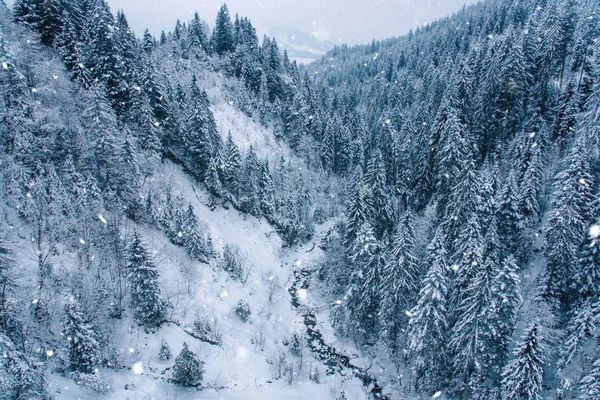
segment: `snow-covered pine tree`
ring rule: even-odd
[[[1,328],[0,331],[0,350],[3,354],[0,358],[0,392],[5,399],[19,399],[46,400],[50,398],[47,391],[48,384],[43,366],[18,349],[21,347],[14,344]]]
[[[381,282],[383,270],[386,263],[385,245],[381,245],[376,239],[371,225],[367,221],[360,229],[353,243],[349,256],[354,267],[347,290],[345,307],[350,312],[349,329],[359,340],[368,342],[376,338],[379,320],[378,316],[380,304],[380,295],[379,286]]]
[[[494,306],[494,312],[498,325],[498,330],[494,344],[497,360],[503,360],[496,363],[500,365],[504,364],[509,355],[511,339],[516,320],[516,315],[522,301],[519,289],[520,281],[517,262],[513,255],[509,255],[503,261],[495,278],[494,277],[492,292],[496,300]]]
[[[348,201],[346,208],[346,216],[347,224],[345,242],[348,246],[352,246],[354,243],[359,231],[365,223],[370,221],[371,218],[369,213],[372,208],[370,204],[370,198],[367,194],[362,181],[363,181],[362,174],[358,167],[352,179]]]
[[[210,254],[207,248],[205,239],[201,233],[198,221],[195,215],[192,205],[189,203],[183,225],[183,238],[185,250],[191,258],[207,263],[210,256]]]
[[[100,346],[97,339],[97,335],[93,327],[86,319],[77,301],[74,297],[70,296],[66,299],[65,306],[64,335],[67,341],[70,367],[72,371],[89,374],[93,372],[95,366],[100,362]]]
[[[533,400],[541,399],[540,393],[542,389],[544,354],[545,356],[544,339],[540,323],[536,321],[526,328],[522,337],[521,341],[515,350],[513,359],[504,368],[502,376],[502,390],[504,399]]]
[[[516,171],[511,170],[498,195],[498,209],[497,213],[498,221],[498,233],[504,248],[508,253],[517,254],[519,246],[518,241],[521,230],[521,222],[522,216],[519,209],[519,195],[516,177]]]
[[[234,45],[233,28],[228,8],[226,4],[223,4],[220,8],[217,14],[214,31],[211,39],[214,50],[219,56],[230,52],[234,50]]]
[[[161,343],[158,356],[160,360],[167,361],[171,359],[172,358],[172,354],[169,347],[167,343],[164,339],[161,339]]]
[[[9,316],[8,314],[9,308],[8,299],[8,295],[14,291],[15,287],[15,283],[11,276],[11,270],[13,262],[10,249],[4,244],[1,229],[0,232],[0,328],[8,329]]]
[[[386,168],[380,151],[377,151],[368,162],[365,178],[365,184],[366,192],[370,200],[365,204],[371,209],[366,210],[371,219],[370,220],[377,238],[381,239],[385,233],[391,234],[395,218],[392,197],[389,191],[389,186],[387,185]]]
[[[580,393],[579,400],[594,400],[600,398],[600,358],[595,361],[593,365],[593,369],[580,381],[579,388]]]
[[[165,305],[161,297],[160,290],[158,286],[158,273],[151,256],[147,251],[138,233],[134,231],[133,240],[129,249],[128,266],[128,278],[131,296],[131,303],[134,319],[139,323],[149,328],[154,328],[158,326],[163,322]]]
[[[541,289],[542,296],[557,307],[564,311],[568,311],[572,298],[576,295],[574,286],[581,246],[585,239],[588,225],[592,220],[592,213],[595,197],[592,190],[594,182],[591,172],[586,138],[582,135],[578,137],[564,163],[563,170],[556,175],[554,186],[553,210],[549,217],[546,230],[546,242],[545,253],[547,264]]]
[[[204,372],[204,362],[202,362],[194,352],[189,349],[188,344],[184,341],[182,350],[176,358],[173,368],[173,382],[181,386],[190,387],[199,386],[202,382]]]
[[[419,291],[421,276],[416,250],[412,214],[408,210],[398,223],[391,243],[390,254],[382,272],[383,279],[380,284],[381,300],[381,308],[380,315],[383,327],[394,353],[397,349],[398,339],[407,322],[405,314],[412,306]]]
[[[448,258],[444,243],[445,239],[443,230],[438,228],[434,237],[427,249],[427,261],[428,271],[422,283],[418,296],[417,304],[410,311],[410,318],[407,330],[407,338],[408,348],[415,363],[416,386],[420,389],[432,390],[441,387],[446,375],[447,357],[446,340],[446,334],[448,327],[446,316],[447,311],[446,306],[448,291]]]

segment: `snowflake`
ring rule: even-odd
[[[437,391],[432,397],[433,398],[438,398],[440,397],[442,393],[441,391]]]
[[[81,238],[80,237],[79,242],[83,245],[85,245],[85,240]]]
[[[143,374],[144,370],[143,363],[140,361],[133,364],[132,368],[132,372],[136,375],[140,375]]]
[[[46,353],[47,357],[52,357],[54,354],[55,353],[51,350],[47,350]]]
[[[595,224],[590,227],[589,232],[590,236],[594,239],[597,239],[600,235],[600,225],[596,224]]]
[[[8,64],[6,62],[2,62],[2,65],[3,69],[8,69]]]
[[[98,214],[98,218],[102,223],[106,224],[107,222],[107,220],[100,214]]]

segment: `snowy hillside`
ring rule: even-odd
[[[213,30],[197,12],[156,38],[147,31],[137,39],[122,11],[113,14],[104,0],[16,0],[11,10],[0,2],[0,400],[101,399],[260,399],[387,400],[435,398],[469,400],[599,400],[600,387],[600,5],[597,0],[485,0],[404,36],[359,46],[336,46],[310,65],[298,65],[273,37],[258,38],[252,22],[220,5]],[[294,50],[314,49],[315,43],[304,42]]]

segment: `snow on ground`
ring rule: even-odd
[[[319,228],[313,241],[296,249],[282,249],[281,239],[265,220],[242,214],[235,210],[218,207],[211,209],[209,195],[201,186],[170,162],[165,162],[156,173],[153,184],[160,185],[171,184],[175,193],[180,192],[192,205],[199,220],[209,230],[215,249],[220,252],[226,244],[236,244],[251,268],[246,284],[235,281],[215,266],[191,261],[182,249],[170,243],[164,234],[148,227],[136,226],[153,253],[159,270],[162,294],[173,306],[170,318],[179,322],[182,327],[169,323],[165,324],[155,333],[147,333],[135,324],[128,315],[116,326],[122,370],[101,370],[101,374],[111,386],[111,390],[106,396],[78,386],[73,381],[55,373],[50,374],[51,390],[60,399],[96,398],[101,399],[309,399],[335,399],[340,392],[344,378],[337,376],[325,377],[325,367],[306,353],[303,369],[291,385],[284,379],[273,380],[273,366],[268,363],[279,352],[288,351],[283,340],[304,328],[302,316],[291,305],[291,298],[287,290],[292,283],[293,269],[316,263],[322,252],[318,247],[320,233],[328,229],[328,225]],[[173,361],[160,361],[158,355],[161,338],[167,342],[174,357],[178,354],[185,340],[205,363],[204,385],[209,388],[201,391],[179,388],[167,382],[170,377]],[[192,330],[193,323],[199,314],[213,322],[221,337],[222,344],[218,346],[202,342],[190,336],[181,327]],[[249,303],[252,313],[249,321],[244,323],[231,311],[241,298]],[[347,394],[354,393],[350,398],[361,399],[365,396],[359,384],[355,381],[344,385]],[[316,384],[308,379],[310,366],[320,366],[322,384]],[[307,302],[322,303],[321,299],[309,290],[306,298]],[[273,287],[273,301],[269,302],[269,287]]]

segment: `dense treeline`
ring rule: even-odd
[[[331,241],[322,274],[335,299],[344,298],[333,320],[340,330],[372,350],[387,348],[399,368],[412,367],[411,382],[417,390],[431,393],[444,387],[453,398],[540,398],[543,384],[559,388],[560,398],[595,398],[598,388],[592,388],[593,363],[600,357],[594,327],[599,317],[600,284],[597,251],[598,231],[600,43],[599,3],[583,0],[498,1],[483,2],[405,36],[356,47],[340,46],[306,69],[303,82],[283,119],[285,138],[300,151],[315,157],[324,170],[351,178],[344,224],[339,225],[339,236]],[[564,333],[568,343],[555,352],[550,339],[557,332]],[[530,313],[537,308],[537,319]]]
[[[214,198],[272,222],[289,246],[309,239],[315,223],[335,214],[326,202],[346,198],[346,215],[323,245],[327,256],[318,275],[332,299],[341,300],[332,317],[339,334],[352,338],[365,352],[395,365],[398,371],[411,368],[409,390],[426,395],[444,389],[451,398],[528,399],[547,397],[542,388],[556,389],[560,398],[595,399],[598,395],[600,275],[598,208],[600,165],[600,6],[594,0],[489,0],[404,36],[357,47],[338,46],[320,61],[299,70],[268,36],[260,42],[247,18],[231,18],[225,5],[219,10],[212,33],[198,15],[155,40],[147,30],[141,40],[135,38],[122,12],[113,16],[103,0],[17,0],[12,17],[34,33],[27,49],[16,48],[19,35],[27,35],[2,16],[1,56],[3,201],[36,229],[39,261],[38,301],[26,320],[37,324],[25,337],[20,316],[0,297],[0,342],[9,350],[11,374],[0,386],[43,398],[44,379],[34,372],[41,361],[26,349],[48,346],[46,303],[58,292],[46,260],[56,243],[86,239],[79,250],[82,265],[98,266],[91,255],[100,248],[113,255],[105,264],[106,274],[107,300],[92,299],[84,289],[94,274],[85,269],[71,280],[64,327],[90,337],[91,347],[69,349],[71,370],[84,375],[101,357],[110,364],[109,327],[95,326],[79,311],[110,302],[112,306],[93,314],[119,319],[128,287],[135,319],[150,330],[162,323],[167,307],[156,284],[157,268],[138,234],[122,240],[118,223],[110,227],[114,235],[96,237],[91,228],[102,210],[157,227],[192,257],[204,262],[214,256],[210,239],[182,198],[168,188],[145,187],[145,178],[160,157],[174,160],[205,185]],[[328,184],[310,182],[285,159],[275,165],[259,158],[252,146],[244,155],[231,138],[223,139],[218,132],[207,95],[200,88],[197,66],[222,73],[236,83],[229,89],[240,110],[275,129],[277,136],[304,158],[308,167],[329,178]],[[0,247],[0,294],[10,296],[10,251]],[[47,75],[48,67],[66,70],[72,83]],[[347,189],[338,193],[338,177],[347,178]],[[59,54],[63,68],[47,54]],[[551,340],[562,335],[560,346]]]

